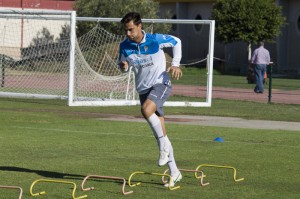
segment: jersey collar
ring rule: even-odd
[[[140,43],[145,43],[146,41],[146,35],[147,33],[143,30],[142,29],[143,37],[143,38]]]

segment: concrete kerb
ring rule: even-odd
[[[279,121],[257,120],[250,120],[241,118],[233,117],[206,116],[182,115],[168,115],[164,118],[166,123],[174,123],[186,125],[214,126],[223,127],[245,128],[250,129],[263,129],[276,130],[299,131],[300,133],[300,122],[291,122]],[[104,116],[97,119],[104,120],[120,121],[139,122],[146,122],[142,117],[137,117],[125,115],[117,115],[114,117],[110,116],[109,118]]]

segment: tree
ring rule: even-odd
[[[159,3],[157,1],[149,0],[88,0],[90,1],[82,0],[75,0],[75,7],[78,16],[87,17],[97,17],[116,18],[120,18],[128,12],[134,11],[142,14],[142,18],[149,18],[153,19],[158,18]],[[95,26],[95,23],[82,22],[78,22],[77,25],[77,34],[81,35],[85,33]],[[123,33],[119,23],[105,23],[101,24],[105,29],[116,34],[121,34]],[[165,30],[170,28],[170,25],[158,25],[161,30]]]
[[[285,23],[285,19],[282,15],[281,11],[281,7],[276,5],[275,0],[218,0],[213,6],[212,15],[212,19],[216,20],[216,38],[225,43],[229,43],[237,41],[245,41],[248,45],[248,59],[250,62],[251,56],[251,44],[256,43],[263,40],[269,42],[274,41],[276,37],[280,34],[280,30],[284,23]]]
[[[56,42],[60,42],[62,41],[69,40],[70,38],[70,26],[69,24],[65,24],[61,27],[62,29],[60,33],[59,32],[59,36],[60,37],[56,38]]]
[[[35,38],[33,38],[30,44],[30,46],[36,46],[50,44],[48,43],[53,43],[54,41],[54,35],[51,34],[47,28],[43,27],[41,31],[38,31]]]

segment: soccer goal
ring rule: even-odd
[[[8,97],[53,98],[68,99],[68,106],[111,106],[134,105],[139,104],[138,96],[135,90],[134,75],[131,71],[122,74],[117,68],[119,43],[125,38],[120,28],[120,18],[104,18],[76,17],[75,12],[7,10],[0,9],[0,32],[3,36],[0,41],[1,83],[0,96]],[[172,81],[173,92],[166,106],[189,106],[206,107],[211,106],[212,90],[212,84],[214,33],[214,21],[208,20],[177,20],[155,19],[143,19],[143,25],[146,32],[155,32],[172,34],[182,39],[183,55],[182,62],[183,78],[178,81]],[[75,35],[75,26],[79,26],[88,22],[89,30],[79,36]],[[172,54],[166,50],[167,62],[171,61]]]

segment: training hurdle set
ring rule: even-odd
[[[121,177],[112,176],[94,175],[89,175],[84,178],[81,184],[81,191],[87,191],[94,190],[94,187],[83,188],[87,180],[92,178],[103,179],[107,179],[115,181],[122,181],[121,193],[124,195],[128,195],[133,193],[133,191],[125,191],[126,185],[127,183],[129,187],[135,187],[141,185],[142,182],[131,183],[133,176],[142,175],[152,175],[161,177],[162,184],[168,183],[168,189],[172,191],[172,190],[176,190],[180,188],[180,186],[175,186],[171,188],[170,183],[172,181],[172,177],[168,174],[168,169],[163,172],[165,173],[148,172],[136,171],[131,173],[129,177],[127,182],[125,178]],[[182,173],[187,172],[194,173],[195,179],[199,180],[200,186],[206,186],[210,184],[209,182],[204,182],[205,175],[202,169],[205,167],[208,167],[220,169],[228,169],[233,170],[233,178],[234,182],[244,181],[244,178],[237,179],[236,174],[237,176],[237,171],[235,167],[229,166],[218,165],[208,164],[199,164],[195,170],[191,169],[179,169]],[[72,199],[79,199],[86,198],[88,195],[77,196],[76,198],[75,194],[77,187],[75,182],[62,180],[42,179],[37,179],[31,184],[29,192],[31,196],[37,196],[41,195],[46,194],[46,191],[42,191],[35,193],[33,191],[33,187],[38,183],[53,183],[68,184],[73,186],[71,195]],[[19,195],[18,199],[22,199],[23,189],[18,186],[6,186],[0,185],[0,188],[13,189],[19,189]],[[168,177],[168,180],[164,179]]]

